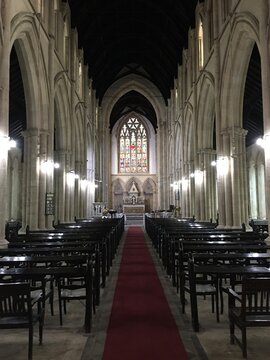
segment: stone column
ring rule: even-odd
[[[23,132],[24,139],[24,181],[24,186],[23,188],[25,205],[24,207],[25,211],[23,221],[23,228],[25,225],[29,225],[30,229],[34,230],[38,229],[39,200],[38,196],[39,192],[38,181],[39,183],[39,175],[38,171],[39,167],[39,138],[38,129],[30,129]]]
[[[241,206],[240,199],[243,197],[241,193],[242,191],[240,187],[240,181],[244,187],[243,180],[242,172],[241,151],[241,146],[239,136],[238,129],[235,128],[231,134],[230,133],[231,139],[231,146],[232,150],[231,151],[232,155],[231,160],[232,166],[231,171],[232,171],[231,175],[232,185],[232,193],[233,215],[233,226],[237,227],[241,226],[242,211]]]
[[[257,166],[257,184],[258,204],[258,218],[263,219],[267,218],[266,217],[266,213],[265,194],[265,177],[264,164],[260,163],[258,163]]]
[[[256,219],[258,217],[257,208],[257,179],[256,174],[255,163],[254,161],[249,163],[249,184],[250,204],[250,216],[252,219]]]
[[[65,220],[66,222],[73,221],[72,216],[74,212],[74,191],[75,179],[73,175],[73,177],[71,176],[70,178],[70,171],[74,171],[71,166],[71,152],[66,152],[65,156],[66,168],[65,178],[66,178],[65,199]]]
[[[225,201],[225,217],[226,221],[225,223],[226,227],[232,227],[233,225],[233,215],[232,196],[232,192],[231,175],[230,171],[231,167],[230,146],[230,137],[228,133],[223,133],[223,142],[224,154],[226,154],[225,161],[228,161],[229,166],[228,167],[228,172],[223,175],[224,179]]]
[[[199,154],[199,166],[197,170],[198,171],[199,171],[198,175],[195,175],[195,180],[197,187],[199,195],[199,204],[200,212],[199,210],[200,215],[198,219],[199,220],[206,220],[205,206],[206,200],[207,200],[205,195],[206,173],[205,165],[204,160],[204,152],[201,150]],[[197,180],[198,177],[198,182]]]
[[[268,220],[269,226],[270,228],[270,145],[270,101],[269,103],[270,95],[270,70],[269,63],[270,65],[269,42],[270,35],[269,32],[269,1],[265,1],[261,3],[263,7],[261,20],[259,24],[260,28],[260,44],[261,66],[262,88],[263,107],[264,129],[264,138],[267,144],[265,148],[265,176],[266,212],[266,217]]]
[[[55,197],[56,205],[56,212],[55,221],[57,221],[64,222],[66,218],[65,216],[66,200],[66,195],[65,197],[66,189],[66,152],[64,151],[58,151],[56,154],[60,167],[56,170],[55,183],[55,187],[56,199]]]
[[[39,158],[40,162],[39,191],[39,208],[38,225],[39,229],[44,229],[46,228],[45,217],[45,207],[46,185],[46,180],[47,174],[50,170],[44,169],[44,164],[47,160],[48,162],[47,153],[47,142],[48,134],[44,132],[40,134],[40,154]]]
[[[211,219],[215,221],[216,217],[216,167],[211,165],[212,161],[216,160],[215,159],[215,151],[211,149],[205,149],[204,152],[204,160],[205,178],[205,182],[204,186],[205,196],[204,195],[205,200],[204,205],[205,203],[205,220],[209,220]]]
[[[0,201],[2,205],[0,208],[0,243],[6,243],[5,238],[5,222],[7,220],[7,204],[8,200],[7,185],[7,181],[8,151],[5,145],[7,139],[8,133],[9,107],[9,88],[10,48],[9,50],[10,42],[10,8],[11,6],[9,1],[2,1],[1,6],[1,13],[3,34],[2,32],[3,39],[0,44],[0,54],[1,58],[0,65],[0,144],[1,148],[0,155]]]
[[[240,134],[239,132],[240,140],[239,138],[240,144],[240,148],[241,170],[240,174],[241,174],[240,186],[241,194],[240,204],[242,205],[242,213],[241,224],[244,223],[246,224],[246,229],[248,230],[252,230],[249,224],[249,218],[248,209],[249,205],[248,186],[248,175],[247,166],[246,145],[246,139],[247,131],[244,129],[240,129]]]
[[[81,170],[82,166],[82,162],[80,161],[76,161],[75,164],[75,173],[80,176],[79,177],[78,179],[75,179],[74,198],[74,215],[77,217],[81,217],[81,194],[82,196],[81,188],[82,172]]]
[[[168,171],[166,158],[167,150],[167,128],[165,122],[161,120],[160,122],[159,129],[159,155],[160,155],[158,163],[159,165],[159,186],[158,186],[160,193],[159,195],[160,199],[160,203],[159,205],[161,209],[167,209],[169,206],[169,199],[168,193],[169,195],[171,190],[170,187],[170,180],[168,175]]]
[[[55,63],[55,22],[57,15],[58,10],[54,10],[54,3],[50,1],[48,6],[49,12],[49,23],[48,32],[49,36],[48,59],[48,79],[49,93],[48,104],[42,104],[42,117],[45,113],[48,118],[48,123],[47,152],[47,157],[53,161],[58,162],[55,158],[54,149],[54,136],[55,114],[54,104],[55,86],[55,82],[54,82],[56,74]],[[57,217],[57,202],[56,195],[57,197],[56,185],[56,181],[54,181],[54,176],[59,174],[58,173],[63,170],[59,168],[52,171],[46,176],[46,192],[54,193],[55,211],[54,215],[46,215],[45,220],[46,228],[52,228],[53,222],[54,220],[58,220]]]

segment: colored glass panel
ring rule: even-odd
[[[119,171],[122,173],[133,173],[148,172],[148,144],[147,133],[145,128],[143,124],[139,119],[133,117],[128,119],[123,125],[120,131],[119,140]]]

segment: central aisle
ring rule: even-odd
[[[138,227],[130,227],[126,238],[112,309],[103,356],[103,360],[184,360],[188,359],[176,325],[171,313],[150,254],[146,244],[142,229]]]

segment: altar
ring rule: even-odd
[[[132,182],[132,185],[129,192],[128,191],[128,196],[123,199],[123,213],[135,214],[138,213],[144,213],[145,211],[144,197],[139,196],[139,192],[136,186],[135,182]]]
[[[144,213],[145,211],[145,205],[141,204],[124,204],[123,207],[123,213]]]

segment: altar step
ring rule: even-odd
[[[128,225],[139,225],[143,226],[144,222],[144,213],[126,213],[125,216],[125,224]]]

